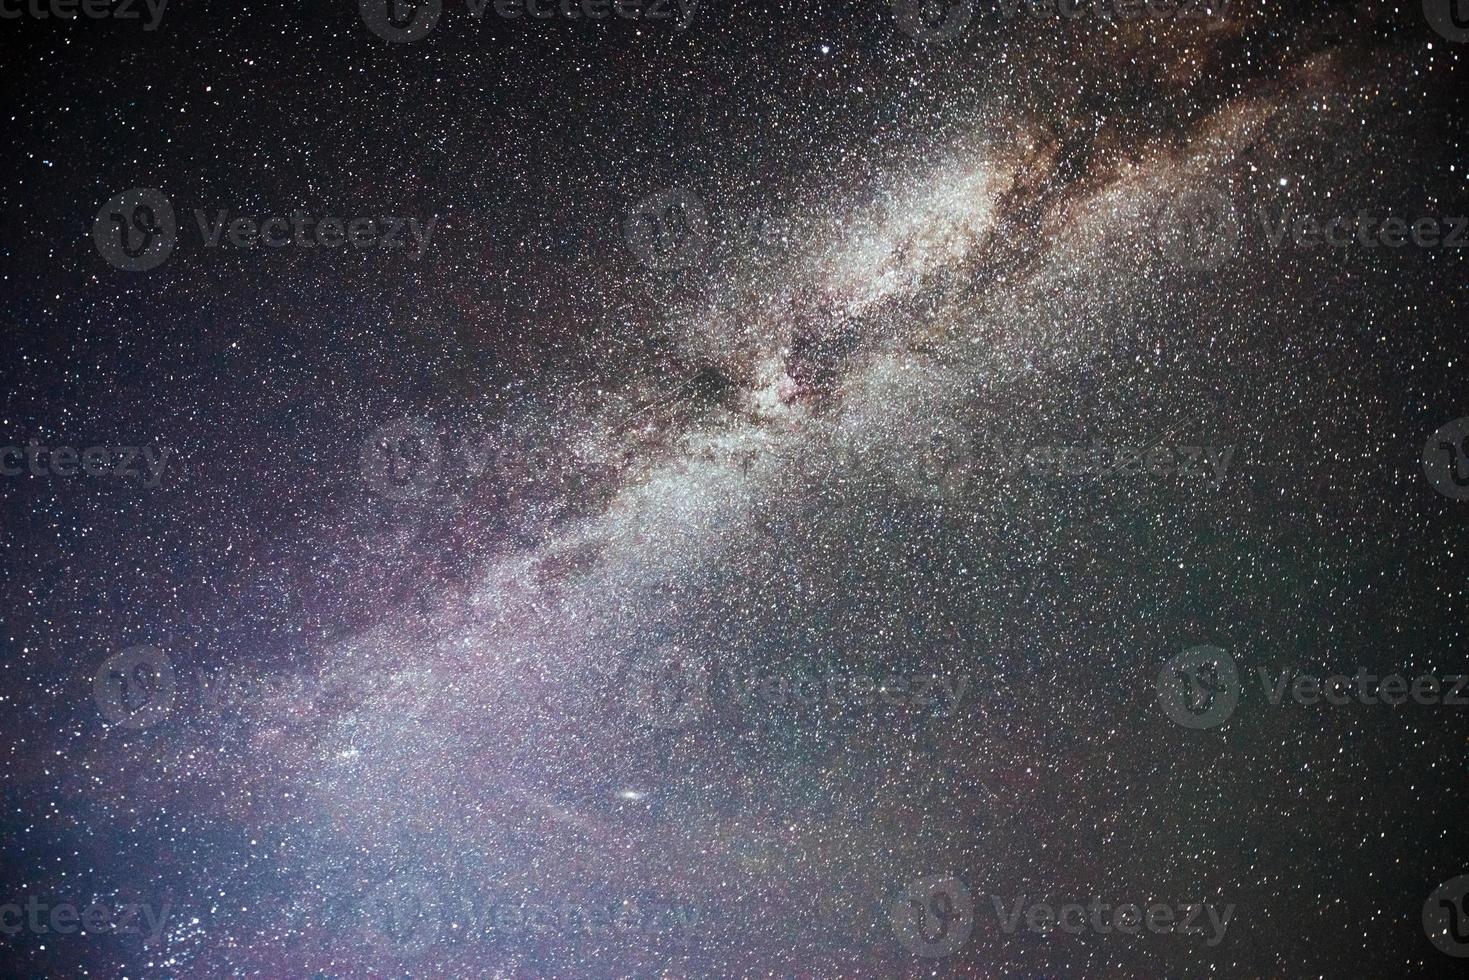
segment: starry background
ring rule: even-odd
[[[391,45],[366,30],[353,3],[233,4],[172,0],[156,33],[117,21],[5,21],[0,445],[166,445],[178,456],[160,487],[89,477],[0,477],[2,900],[171,902],[162,941],[106,935],[0,936],[5,976],[1431,976],[1451,963],[1424,938],[1418,911],[1433,887],[1469,869],[1462,836],[1466,714],[1449,708],[1269,707],[1254,686],[1221,728],[1185,730],[1159,711],[1152,682],[1170,656],[1207,642],[1254,668],[1454,674],[1465,669],[1464,505],[1436,494],[1421,472],[1426,435],[1462,413],[1466,264],[1462,251],[1276,248],[1254,222],[1218,269],[1180,265],[1153,217],[1189,188],[1223,187],[1242,208],[1332,215],[1371,206],[1410,216],[1467,214],[1463,48],[1432,33],[1417,3],[1235,3],[1222,23],[978,20],[950,44],[916,41],[876,2],[720,4],[673,23],[473,21],[454,3],[428,40]],[[439,218],[428,253],[199,248],[192,209]],[[1000,932],[985,897],[1236,904],[1225,940]],[[731,671],[971,675],[974,686],[952,717],[910,707],[752,707],[732,692]],[[461,922],[493,897],[692,906],[703,927],[690,937],[467,937]],[[1172,477],[1038,478],[992,447],[1153,443],[1236,447],[1219,487]],[[487,435],[495,465],[476,477],[449,460],[427,499],[393,500],[363,478],[375,430],[400,418],[423,419],[447,444]],[[160,270],[127,275],[101,261],[90,234],[99,207],[130,186],[165,190],[185,238]],[[164,650],[179,680],[169,717],[144,731],[109,726],[91,695],[99,664],[136,643]],[[931,875],[959,877],[977,897],[973,935],[951,956],[922,958],[898,941],[887,909],[905,885]],[[650,269],[623,234],[638,201],[675,186],[694,192],[710,213],[710,242],[687,268]],[[690,716],[654,725],[642,677],[672,661],[711,678]],[[369,928],[383,890],[429,896],[403,943]]]

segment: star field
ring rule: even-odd
[[[1469,504],[1469,413],[1462,390],[1469,200],[1460,22],[1430,3],[588,3],[137,4],[57,19],[51,1],[10,0],[0,24],[6,46],[0,283],[6,363],[0,401],[0,719],[0,975],[112,977],[1304,977],[1445,975],[1469,950],[1469,855],[1460,841],[1469,709],[1464,541]]]

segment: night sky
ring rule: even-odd
[[[852,2],[590,3],[604,18],[567,17],[549,0],[428,3],[0,0],[0,332],[0,977],[666,977],[1321,978],[1449,975],[1469,953],[1469,638],[1468,153],[1469,3],[1155,0],[1071,4]]]

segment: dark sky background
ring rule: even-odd
[[[879,3],[720,3],[674,23],[473,21],[456,2],[425,41],[392,45],[367,30],[354,3],[229,4],[172,0],[156,32],[116,21],[1,20],[0,263],[0,445],[168,447],[161,485],[103,476],[0,476],[1,786],[0,901],[170,903],[163,936],[0,934],[3,976],[1417,976],[1453,964],[1424,937],[1423,900],[1469,867],[1461,831],[1469,707],[1268,704],[1254,671],[1465,673],[1465,508],[1424,479],[1428,434],[1465,414],[1466,259],[1462,248],[1305,249],[1269,241],[1259,213],[1469,215],[1463,46],[1433,33],[1418,3],[1243,3],[1201,24],[982,15],[948,43],[912,38]],[[193,211],[438,219],[426,252],[201,247]],[[989,900],[1086,901],[1235,904],[1226,938],[1002,933]],[[624,903],[697,909],[702,928],[689,936],[464,935],[490,903]],[[754,675],[965,676],[971,688],[957,709],[750,702],[737,689]],[[127,188],[160,188],[177,211],[181,241],[160,269],[132,274],[108,266],[92,240],[98,209]],[[1190,730],[1161,711],[1154,679],[1172,656],[1203,643],[1228,650],[1247,679],[1238,710],[1219,728]],[[1022,465],[1032,447],[1150,447],[1234,447],[1224,477],[1046,474]],[[406,418],[451,447],[485,438],[492,464],[477,476],[446,456],[429,494],[385,493],[369,479],[383,428]],[[162,721],[137,729],[108,722],[92,691],[103,661],[139,644],[161,650],[177,683]],[[650,268],[624,233],[642,200],[675,187],[702,202],[711,232],[686,267]],[[933,876],[961,881],[974,900],[972,934],[944,956],[924,956],[903,938],[904,891]],[[1241,214],[1239,238],[1211,269],[1180,262],[1170,213],[1197,190],[1222,190]],[[643,695],[670,668],[698,697],[674,720]]]

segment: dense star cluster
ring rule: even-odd
[[[1469,851],[1462,844],[1468,722],[1469,412],[1464,390],[1469,182],[1464,85],[1469,26],[1464,3],[1170,0],[1072,2],[456,0],[257,4],[0,0],[4,86],[0,564],[0,977],[1314,977],[1447,975],[1469,951]]]

